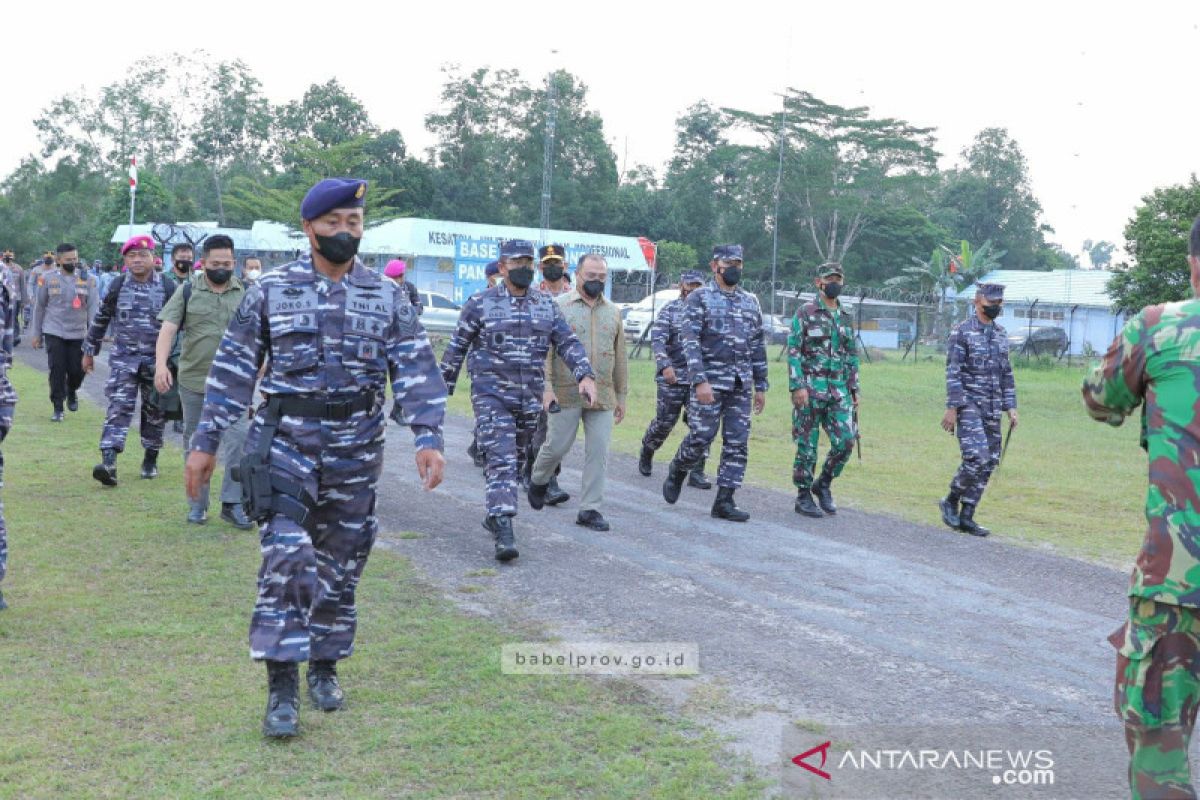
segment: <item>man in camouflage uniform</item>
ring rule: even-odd
[[[110,288],[93,320],[83,347],[82,367],[86,373],[94,369],[94,358],[100,351],[105,332],[112,322],[113,348],[109,358],[110,374],[105,390],[109,403],[100,443],[102,461],[93,468],[93,478],[107,486],[117,486],[116,459],[123,449],[139,394],[141,398],[140,434],[144,454],[140,476],[150,480],[158,475],[157,456],[163,445],[165,415],[151,400],[154,387],[155,347],[160,326],[158,315],[170,296],[171,289],[153,268],[154,239],[146,235],[137,235],[125,242],[121,251],[128,271]]]
[[[211,476],[222,436],[246,414],[264,358],[269,364],[259,388],[266,398],[256,410],[239,470],[250,516],[259,521],[262,561],[249,637],[251,658],[266,661],[269,689],[263,732],[270,737],[291,737],[298,732],[298,662],[308,660],[307,681],[310,698],[323,711],[340,709],[345,696],[337,680],[336,662],[352,655],[357,619],[355,591],[377,533],[376,485],[382,471],[385,430],[385,388],[390,384],[395,400],[391,418],[410,427],[415,438],[417,470],[426,491],[439,485],[443,474],[442,435],[446,394],[433,351],[405,290],[366,267],[356,256],[363,229],[366,181],[336,178],[317,182],[301,203],[301,216],[312,250],[295,261],[269,271],[249,290],[226,330],[209,373],[201,419],[191,441],[186,470],[189,496],[195,501]]]
[[[843,287],[844,275],[840,263],[830,261],[820,268],[816,279],[817,297],[801,306],[793,319],[788,344],[789,374],[793,405],[793,435],[797,448],[793,471],[793,481],[798,493],[794,511],[803,515],[816,518],[837,513],[831,490],[831,482],[840,475],[852,452],[856,436],[855,413],[859,404],[858,357],[855,335],[849,315],[837,299]],[[820,477],[813,483],[820,428],[825,430],[830,446]],[[812,501],[815,494],[819,507]]]
[[[955,327],[949,338],[946,363],[947,408],[942,421],[943,430],[957,434],[963,461],[951,483],[949,494],[938,503],[944,523],[948,526],[976,536],[986,536],[991,532],[974,521],[974,514],[991,474],[999,463],[1002,444],[1001,420],[1004,413],[1009,416],[1010,428],[1015,428],[1018,421],[1016,391],[1005,328],[993,321],[1002,311],[1004,285],[985,283],[977,286],[972,317]]]
[[[64,403],[72,413],[78,410],[77,392],[83,381],[82,346],[88,327],[98,309],[98,293],[95,278],[79,273],[80,262],[75,244],[63,243],[56,248],[58,268],[42,275],[32,299],[34,309],[31,333],[31,345],[35,350],[45,346],[48,363],[49,394],[53,409],[52,421],[61,422],[64,417]]]
[[[17,289],[11,275],[0,281],[0,443],[4,440],[12,427],[17,396],[7,374],[12,362],[12,355],[14,331],[18,324],[15,301]],[[2,498],[0,501],[0,584],[4,582],[7,566],[7,530],[4,518]],[[0,489],[3,489],[3,472],[4,462],[2,453],[0,453]],[[0,591],[0,612],[8,607],[1,591]]]
[[[452,391],[465,358],[467,362],[479,446],[488,461],[485,468],[487,515],[482,525],[494,536],[496,559],[506,561],[518,557],[511,519],[517,512],[518,480],[529,452],[529,444],[540,413],[545,382],[544,364],[551,345],[572,371],[588,407],[595,403],[596,389],[592,371],[584,350],[552,297],[532,288],[534,246],[526,240],[507,240],[500,244],[500,284],[470,297],[461,310],[457,328],[443,355],[442,374]]]
[[[565,267],[565,246],[552,244],[538,248],[538,261],[542,276],[539,289],[552,297],[556,297],[570,290]],[[522,479],[525,488],[529,487],[532,468],[539,452],[547,438],[549,423],[547,412],[544,407],[538,417],[537,425],[531,437],[530,452],[525,461]],[[561,471],[561,463],[556,468],[548,483],[544,502],[548,505],[558,505],[569,500],[571,496],[559,486],[557,478]]]
[[[480,448],[478,440],[478,425],[472,428],[472,441],[468,447],[467,452],[476,468],[485,469],[487,462],[486,456]],[[493,288],[500,279],[500,263],[498,259],[485,265],[485,277],[488,289]]]
[[[1149,483],[1145,512],[1149,525],[1130,580],[1128,621],[1109,638],[1118,651],[1114,699],[1116,712],[1123,722],[1130,758],[1129,779],[1132,798],[1195,798],[1189,767],[1189,746],[1200,702],[1200,561],[1195,532],[1200,527],[1199,482],[1195,469],[1200,450],[1194,431],[1200,404],[1200,286],[1200,216],[1191,227],[1188,259],[1193,300],[1147,307],[1127,323],[1102,360],[1084,381],[1082,392],[1087,411],[1094,419],[1118,426],[1142,404],[1142,446],[1149,455]]]
[[[742,482],[747,461],[751,404],[756,414],[763,412],[768,386],[768,368],[761,310],[756,296],[736,287],[742,275],[743,250],[740,244],[715,246],[710,264],[714,280],[692,293],[687,299],[681,337],[692,391],[688,406],[689,430],[670,465],[662,490],[665,501],[676,503],[688,472],[700,464],[720,427],[723,432],[721,460],[717,476],[718,491],[711,512],[713,517],[739,522],[748,520],[750,515],[737,507],[733,495]]]
[[[654,453],[662,446],[677,422],[689,399],[691,387],[687,377],[687,364],[682,345],[682,325],[686,300],[689,295],[704,283],[699,270],[686,270],[681,274],[679,298],[668,303],[659,310],[651,329],[651,345],[656,363],[656,414],[649,424],[643,439],[638,468],[643,476],[651,476]],[[708,453],[707,449],[700,462],[689,473],[688,486],[706,490],[711,488],[711,483],[703,473]]]

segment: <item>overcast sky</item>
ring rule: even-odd
[[[1026,152],[1034,189],[1057,241],[1075,254],[1086,237],[1123,243],[1122,228],[1142,196],[1157,186],[1182,182],[1200,169],[1200,111],[1196,81],[1200,55],[1200,2],[1136,2],[1106,11],[1105,4],[1043,0],[980,4],[960,2],[736,2],[730,3],[534,2],[209,2],[186,4],[138,1],[124,4],[11,3],[5,10],[0,173],[6,174],[38,144],[30,121],[57,95],[82,87],[94,89],[119,77],[141,55],[202,47],[218,58],[242,58],[252,67],[273,102],[299,97],[309,84],[336,77],[365,103],[378,125],[399,128],[414,153],[431,144],[422,120],[437,105],[442,65],[513,67],[533,82],[553,67],[563,67],[583,79],[619,159],[661,167],[671,154],[676,116],[696,101],[769,112],[779,108],[776,93],[789,85],[842,105],[868,105],[877,113],[936,128],[946,167],[984,126],[1006,126]]]

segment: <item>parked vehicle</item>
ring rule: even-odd
[[[627,341],[631,343],[636,342],[642,335],[644,330],[652,324],[652,296],[648,296],[623,311],[623,318],[624,330]],[[653,299],[653,314],[655,318],[661,308],[671,301],[679,298],[679,288],[671,288],[657,291]]]
[[[1011,332],[1008,336],[1011,354],[1051,355],[1056,357],[1065,352],[1069,345],[1069,336],[1064,328],[1053,326],[1035,327],[1030,334],[1028,330]]]
[[[420,319],[427,332],[452,333],[457,326],[459,315],[459,306],[444,295],[435,292],[421,291],[419,293],[423,307],[423,312]]]

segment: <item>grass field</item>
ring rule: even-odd
[[[184,526],[179,451],[165,450],[158,481],[137,479],[138,447],[120,459],[121,486],[107,491],[90,479],[101,415],[89,403],[60,426],[50,423],[43,375],[18,365],[11,373],[22,397],[14,431],[4,446],[6,469],[5,505],[10,535],[10,572],[3,588],[12,608],[0,614],[0,798],[161,797],[636,797],[681,798],[758,796],[763,788],[744,764],[727,756],[713,736],[671,715],[631,682],[501,675],[499,645],[541,636],[537,631],[511,631],[464,615],[429,587],[415,581],[406,560],[377,548],[360,588],[359,652],[342,667],[348,708],[330,716],[302,709],[302,738],[285,744],[265,742],[258,733],[265,696],[264,670],[247,657],[246,628],[254,599],[258,552],[256,536],[216,522],[200,529]]]
[[[1137,418],[1118,429],[1092,421],[1085,413],[1078,393],[1085,369],[1016,367],[1020,423],[1001,469],[993,476],[976,519],[1010,540],[1123,567],[1132,561],[1146,528],[1142,513],[1147,477],[1146,457],[1137,444]],[[834,486],[837,501],[846,506],[941,526],[936,501],[943,496],[960,460],[956,438],[942,431],[939,423],[944,410],[944,369],[941,361],[900,362],[895,357],[862,365],[862,461],[854,458]],[[794,445],[791,438],[791,409],[785,362],[772,360],[767,409],[753,422],[747,482],[790,491]],[[656,406],[652,361],[631,361],[631,390],[626,421],[615,428],[614,448],[634,455]],[[655,479],[660,479],[683,433],[681,424],[656,458]],[[451,397],[451,408],[461,414],[470,414],[469,393],[463,389]],[[715,472],[719,447],[714,449],[709,471]],[[821,459],[828,443],[822,433]]]

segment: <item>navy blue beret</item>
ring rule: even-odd
[[[725,245],[718,245],[713,248],[712,257],[713,260],[743,260],[743,249],[741,244],[727,244]]]
[[[345,178],[329,178],[320,181],[309,190],[302,201],[300,209],[302,220],[312,220],[334,209],[364,207],[367,184],[365,180]]]
[[[526,240],[515,239],[502,241],[500,245],[500,258],[513,258],[528,257],[533,258],[535,254],[534,248],[532,243]]]

